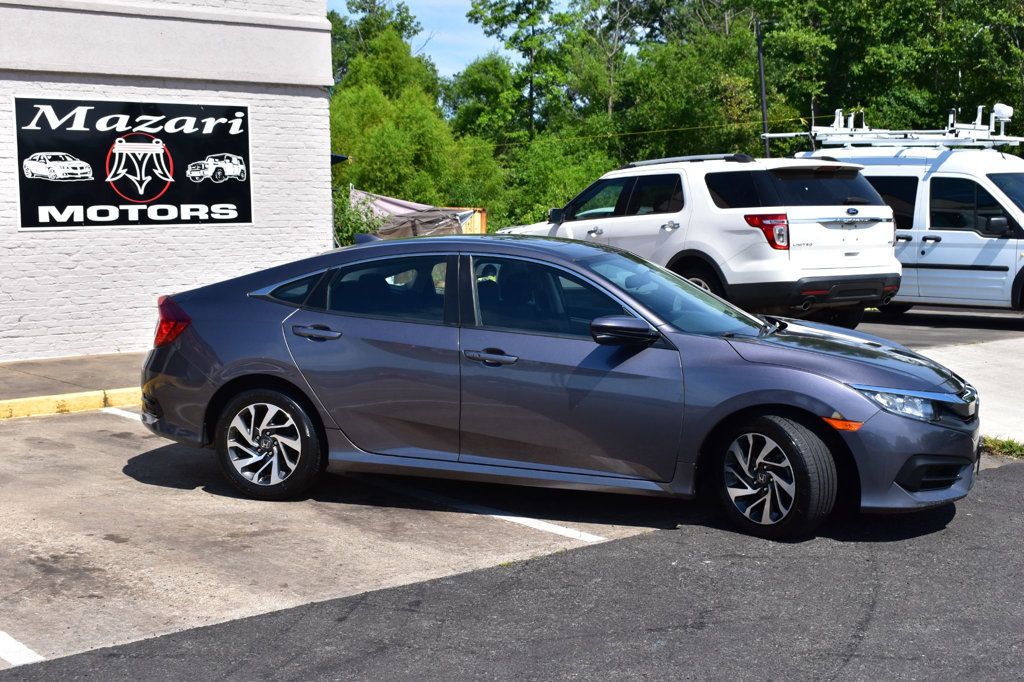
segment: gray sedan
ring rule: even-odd
[[[969,493],[978,450],[978,395],[961,377],[900,345],[857,332],[790,320],[754,317],[663,269],[624,252],[589,244],[540,238],[459,236],[370,242],[161,299],[158,332],[143,373],[143,420],[154,432],[193,446],[214,447],[227,480],[246,495],[271,500],[295,497],[307,490],[325,468],[691,498],[702,488],[716,493],[726,514],[746,532],[774,538],[808,535],[826,518],[842,494],[867,511],[904,511],[951,503]]]

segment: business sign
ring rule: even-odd
[[[139,226],[169,224],[251,223],[252,218],[250,176],[248,107],[240,106],[22,98],[16,97],[15,106],[21,228],[27,230],[64,229],[79,227]]]

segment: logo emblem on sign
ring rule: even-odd
[[[117,194],[126,200],[138,203],[149,203],[162,196],[173,181],[173,160],[169,150],[161,140],[145,133],[135,132],[115,139],[108,152],[106,159],[106,181]],[[159,180],[165,181],[161,187]]]

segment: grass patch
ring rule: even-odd
[[[992,455],[1011,457],[1019,459],[1024,459],[1024,443],[1008,438],[998,438],[983,436],[982,441],[983,448],[986,453]]]

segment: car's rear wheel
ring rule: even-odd
[[[891,304],[879,306],[878,309],[883,317],[897,317],[904,314],[914,307],[912,304],[900,303],[889,303]]]
[[[865,312],[865,308],[859,305],[850,307],[827,308],[819,310],[809,315],[809,319],[814,321],[850,329],[855,329],[863,319]]]
[[[722,298],[725,298],[725,292],[724,287],[718,277],[712,269],[705,265],[697,263],[685,263],[673,269],[676,273],[690,281],[694,285],[706,291]]]
[[[804,536],[816,529],[830,514],[835,504],[837,492],[837,478],[835,461],[823,440],[804,425],[792,419],[773,415],[766,415],[751,419],[733,429],[720,445],[715,464],[718,494],[722,506],[730,520],[746,533],[772,539],[783,539]]]
[[[322,468],[324,455],[321,440],[310,416],[302,405],[290,395],[273,389],[248,390],[234,397],[224,408],[216,428],[216,443],[220,465],[225,476],[234,487],[249,496],[260,499],[277,500],[294,498],[308,489],[316,480]]]

